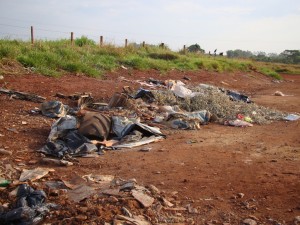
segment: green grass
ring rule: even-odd
[[[130,45],[126,48],[112,45],[107,45],[100,47],[90,40],[84,37],[75,40],[75,45],[71,46],[69,40],[64,39],[55,41],[37,41],[33,47],[31,43],[17,40],[0,40],[0,63],[4,60],[9,60],[16,61],[38,73],[49,76],[58,76],[69,73],[82,74],[95,77],[101,77],[102,74],[109,71],[116,71],[121,65],[140,70],[144,70],[155,69],[164,72],[175,69],[183,71],[187,71],[204,70],[214,72],[233,72],[237,71],[248,72],[254,69],[277,79],[282,79],[278,73],[296,73],[300,74],[300,66],[294,65],[259,63],[249,60],[243,60],[231,59],[224,57],[214,57],[202,54],[176,52],[172,51],[167,48],[161,48],[154,46],[138,47],[140,46]]]
[[[274,78],[278,80],[282,80],[283,79],[277,72],[272,70],[272,69],[265,67],[261,67],[260,70],[260,72],[266,75]]]

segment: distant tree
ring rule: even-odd
[[[81,47],[85,45],[95,45],[95,41],[91,39],[89,39],[89,38],[85,36],[81,36],[80,38],[76,38],[75,41],[75,43],[76,45]]]
[[[241,49],[237,49],[235,50],[228,50],[226,53],[227,57],[232,58],[249,58],[253,56],[253,53],[249,51],[239,50]]]
[[[201,48],[199,44],[196,43],[196,44],[190,46],[186,49],[190,52],[195,52],[198,53],[196,52],[201,53],[205,53],[205,50]]]
[[[299,64],[300,62],[300,51],[298,50],[286,50],[280,54],[284,59],[285,57],[286,63]]]
[[[250,58],[257,61],[270,62],[286,63],[293,64],[300,64],[300,50],[286,50],[278,55],[279,54],[274,53],[270,53],[268,54],[262,51],[255,52],[253,53],[250,51],[245,51],[238,49],[234,50],[228,50],[226,53],[228,58]]]

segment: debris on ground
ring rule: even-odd
[[[151,84],[152,90],[141,88],[135,93],[130,87],[124,87],[124,92],[120,93],[116,92],[112,97],[107,105],[92,104],[94,100],[91,94],[75,94],[67,97],[77,101],[77,107],[73,109],[59,101],[54,101],[44,102],[41,106],[41,110],[43,115],[54,118],[59,118],[52,126],[46,145],[39,150],[43,154],[65,160],[70,157],[86,156],[92,154],[102,155],[104,150],[118,149],[123,148],[131,148],[162,140],[165,136],[160,132],[160,127],[167,127],[175,129],[184,129],[199,130],[201,125],[206,125],[211,122],[215,122],[226,125],[241,127],[251,127],[254,123],[263,124],[273,120],[279,120],[284,118],[285,114],[281,112],[257,105],[251,101],[249,97],[236,91],[224,89],[205,84],[200,84],[196,86],[187,86],[184,82],[172,80],[162,81],[150,79],[146,83]],[[55,161],[58,165],[62,165],[61,162]],[[66,95],[59,94],[60,98]]]
[[[39,179],[40,179],[45,176],[51,171],[53,172],[55,170],[46,168],[39,168],[39,167],[32,170],[30,170],[24,169],[20,176],[19,181],[23,182],[28,181],[35,181]]]
[[[289,114],[282,119],[289,121],[294,121],[300,119],[300,116],[295,114]]]
[[[17,224],[38,224],[42,222],[51,209],[57,208],[57,204],[47,203],[46,202],[47,197],[45,192],[41,190],[35,190],[30,186],[26,184],[22,184],[18,186],[16,195],[17,199],[15,205],[10,209],[8,211],[0,212],[0,223],[4,225]]]
[[[55,198],[62,199],[60,209],[57,216],[63,220],[63,222],[75,223],[79,220],[88,221],[94,221],[95,223],[122,224],[151,224],[164,223],[171,224],[179,222],[184,223],[191,219],[189,214],[193,214],[187,208],[194,209],[193,213],[197,214],[197,210],[190,205],[183,207],[181,202],[166,194],[162,194],[160,190],[153,185],[145,186],[139,185],[135,179],[126,180],[110,175],[96,175],[90,174],[82,177],[75,175],[71,181],[64,180],[59,182],[47,181],[47,186],[52,188],[50,193],[58,189],[63,191],[59,191]],[[75,210],[71,209],[68,204],[75,204]],[[176,212],[182,211],[180,215]],[[114,213],[109,213],[112,209]],[[87,207],[88,210],[82,209]],[[99,215],[103,216],[101,219]]]
[[[41,105],[41,111],[43,115],[53,118],[63,117],[67,114],[68,110],[68,106],[62,104],[62,102],[58,101],[50,101],[48,102],[43,102]]]
[[[44,102],[46,98],[43,97],[38,95],[24,92],[17,91],[6,89],[0,88],[0,93],[6,94],[10,96],[12,98],[17,99],[30,101],[40,103]]]

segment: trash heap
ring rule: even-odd
[[[39,150],[43,154],[65,160],[73,156],[87,156],[95,153],[101,155],[106,150],[125,148],[130,148],[159,141],[165,138],[159,128],[188,129],[199,130],[201,126],[213,122],[225,125],[241,127],[251,127],[253,123],[264,124],[274,120],[281,120],[287,115],[279,111],[257,105],[251,101],[249,97],[232,90],[228,90],[205,84],[201,84],[194,86],[187,86],[183,82],[174,80],[158,81],[150,78],[147,83],[141,83],[150,89],[141,88],[137,91],[132,90],[129,86],[125,86],[122,93],[115,93],[107,104],[95,102],[90,94],[73,95],[68,97],[77,101],[77,108],[72,108],[59,101],[44,102],[41,106],[41,111],[43,115],[54,118],[59,118],[52,126],[46,145]],[[56,96],[66,98],[61,93]]]

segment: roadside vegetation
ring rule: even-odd
[[[219,72],[227,72],[242,71],[247,72],[254,70],[273,77],[277,79],[281,79],[279,73],[296,73],[300,74],[300,66],[294,65],[267,63],[258,63],[250,59],[240,59],[228,58],[224,56],[216,56],[206,55],[202,53],[182,52],[184,51],[176,52],[172,51],[166,47],[162,47],[150,45],[143,46],[135,44],[130,44],[126,47],[119,47],[112,45],[99,46],[94,41],[84,37],[75,39],[74,46],[70,45],[70,41],[65,39],[53,41],[37,41],[33,46],[31,43],[17,40],[0,40],[0,65],[10,62],[11,63],[17,62],[26,68],[30,70],[44,75],[57,77],[69,73],[82,74],[94,77],[101,77],[106,71],[114,71],[118,69],[122,66],[131,69],[136,69],[143,70],[154,69],[163,72],[169,71],[175,69],[184,71],[191,70],[203,70]]]

